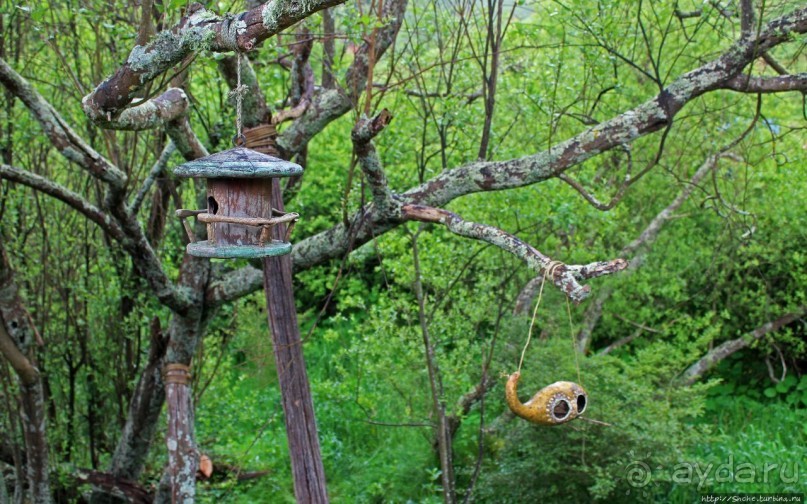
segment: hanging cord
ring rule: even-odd
[[[544,275],[543,280],[541,283],[537,300],[533,313],[528,332],[528,336],[520,357],[518,368],[518,373],[522,372],[521,371],[525,355],[530,343],[533,329],[537,314],[538,309],[541,303],[544,286],[548,277],[553,277],[556,270],[564,264],[558,261],[551,261],[544,269]]]
[[[578,384],[583,385],[580,368],[578,352],[575,343],[575,336],[571,313],[569,298],[566,297],[567,312],[569,321],[569,325],[572,348],[573,353],[575,357],[575,362],[578,379]]]
[[[236,135],[233,139],[233,144],[236,146],[241,147],[246,145],[246,139],[243,134],[242,119],[242,104],[244,96],[248,90],[247,86],[242,84],[241,77],[242,53],[236,50],[237,62],[237,85],[229,94],[230,97],[235,97],[236,101],[236,125],[237,131]]]

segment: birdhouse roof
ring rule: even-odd
[[[174,174],[179,177],[230,178],[254,178],[287,177],[302,174],[303,169],[300,165],[287,161],[246,148],[236,147],[231,149],[217,153],[185,163],[175,168]]]

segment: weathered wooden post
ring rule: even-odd
[[[264,258],[264,282],[269,320],[282,399],[297,501],[304,503],[324,503],[328,500],[311,395],[304,360],[293,295],[289,237],[299,214],[285,212],[278,178],[301,175],[302,169],[299,165],[242,147],[232,149],[184,164],[175,170],[176,175],[182,177],[204,177],[207,181],[207,208],[202,210],[178,210],[177,215],[182,218],[189,236],[188,253],[196,256],[216,258]],[[184,219],[191,216],[207,224],[207,241],[197,241],[191,228]]]

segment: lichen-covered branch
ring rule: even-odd
[[[31,175],[24,177],[19,171],[5,170],[9,177],[17,176],[22,183],[29,182],[31,186],[57,197],[81,210],[87,216],[117,237],[132,258],[136,268],[149,283],[154,293],[163,304],[175,311],[182,312],[188,308],[186,297],[180,294],[167,277],[155,253],[137,220],[129,211],[122,199],[127,178],[124,173],[93,149],[76,134],[46,100],[24,79],[11,68],[4,60],[0,59],[0,81],[11,93],[22,101],[37,120],[54,146],[69,160],[76,163],[107,184],[109,189],[102,208],[109,213],[111,221],[101,218],[97,209],[81,202],[81,198],[52,184],[46,185]],[[116,225],[109,224],[114,220]]]
[[[125,174],[93,149],[71,129],[58,113],[39,93],[31,84],[11,68],[4,60],[0,57],[0,81],[13,95],[21,100],[38,122],[51,142],[65,158],[87,170],[96,177],[105,182],[113,189],[118,190],[124,187],[126,180]]]
[[[369,69],[369,41],[361,45],[345,75],[347,92],[338,86],[331,88],[326,87],[315,92],[311,104],[307,107],[305,112],[279,135],[277,142],[284,158],[289,159],[299,152],[310,140],[331,122],[348,112],[358,100],[358,93],[364,89]],[[374,57],[377,62],[394,42],[402,24],[408,0],[387,0],[382,7],[382,14],[387,23],[377,31],[374,43]]]
[[[261,5],[236,15],[218,16],[197,3],[191,4],[186,14],[174,28],[157,34],[150,44],[133,48],[126,62],[110,77],[103,82],[83,99],[84,112],[93,121],[115,118],[127,107],[145,85],[193,54],[205,50],[216,52],[249,51],[266,39],[320,10],[340,4],[346,0],[271,0]]]
[[[763,77],[743,75],[736,76],[728,80],[723,84],[722,88],[729,90],[746,93],[775,93],[793,91],[807,92],[807,73],[798,73],[800,74],[783,75],[772,77]]]
[[[441,207],[455,199],[472,193],[520,187],[547,180],[590,158],[666,127],[687,102],[707,92],[725,88],[730,80],[738,75],[746,65],[771,48],[788,40],[792,33],[804,33],[807,29],[807,8],[801,8],[769,23],[755,36],[738,41],[716,59],[678,78],[651,100],[610,120],[589,129],[540,153],[522,158],[503,161],[474,162],[446,171],[421,185],[395,197],[399,204],[416,204]],[[400,215],[368,205],[355,214],[349,224],[339,223],[332,228],[298,242],[292,252],[295,270],[306,269],[342,255],[401,223]],[[352,104],[343,91],[336,89],[321,91],[300,119],[296,120],[278,138],[278,144],[287,155],[294,152],[333,120],[349,110]],[[232,272],[225,278],[211,284],[208,298],[212,303],[224,302],[234,296],[251,292],[260,287],[260,278],[251,271]]]
[[[686,370],[680,378],[680,384],[687,386],[692,385],[717,364],[724,359],[737,351],[748,346],[755,341],[760,339],[769,333],[776,331],[807,314],[807,306],[801,306],[793,312],[789,313],[769,322],[738,338],[729,340],[714,348]]]
[[[391,204],[392,194],[389,188],[386,176],[380,159],[373,144],[372,139],[386,127],[392,119],[392,113],[385,109],[373,118],[361,117],[353,128],[351,136],[356,156],[360,166],[370,187],[375,207],[383,210]]]
[[[755,22],[755,14],[753,8],[753,0],[740,0],[741,33],[745,36],[751,35]]]
[[[326,89],[315,92],[312,102],[306,108],[304,113],[287,127],[277,138],[277,143],[283,158],[288,159],[292,157],[302,149],[310,140],[324,129],[329,124],[351,110],[352,105],[345,92],[338,89]]]
[[[637,107],[587,130],[538,154],[504,161],[475,162],[445,172],[406,194],[424,205],[441,206],[458,197],[477,192],[520,187],[543,181],[556,176],[569,168],[610,149],[630,143],[636,139],[666,127],[688,102],[707,92],[723,88],[751,62],[765,51],[790,39],[793,33],[807,33],[807,6],[771,22],[755,37],[741,39],[728,48],[720,57],[678,78],[654,98]]]
[[[136,131],[153,129],[185,114],[189,103],[186,95],[181,88],[170,88],[162,94],[141,104],[126,109],[114,119],[99,118],[96,122],[100,126],[107,129]]]
[[[165,132],[175,145],[178,152],[187,160],[192,160],[207,156],[208,152],[194,132],[186,115],[182,115],[166,124]]]
[[[628,262],[621,259],[584,266],[569,266],[551,259],[517,237],[493,226],[466,221],[454,213],[442,209],[420,205],[408,204],[401,207],[402,216],[406,220],[437,223],[444,225],[450,231],[458,235],[486,242],[502,249],[521,259],[538,274],[545,275],[573,301],[580,302],[590,294],[590,286],[582,286],[577,279],[589,278],[624,270]]]

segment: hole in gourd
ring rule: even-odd
[[[209,212],[213,214],[217,214],[218,208],[218,204],[215,199],[211,196],[208,196],[207,201],[208,199],[208,208]]]
[[[585,395],[579,395],[577,398],[577,406],[578,414],[582,414],[584,412],[587,405],[587,399]]]
[[[553,405],[552,413],[556,420],[562,420],[566,418],[569,414],[571,409],[569,402],[564,399],[560,399]]]

